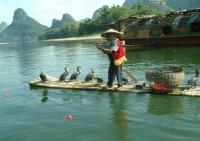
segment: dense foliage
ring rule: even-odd
[[[51,28],[61,28],[67,25],[68,24],[75,23],[76,22],[72,16],[70,14],[66,13],[64,14],[63,15],[63,16],[61,20],[53,19],[52,23]]]
[[[174,9],[178,10],[182,9],[186,9],[191,8],[189,9],[194,8],[199,8],[200,4],[200,0],[165,0],[167,5]]]
[[[153,7],[159,10],[162,10],[167,8],[168,9],[169,7],[176,10],[185,9],[195,8],[199,8],[200,4],[200,0],[125,0],[124,4],[122,5],[125,7],[131,8],[132,6],[139,5],[148,6]]]
[[[138,5],[140,6],[135,6],[132,8],[131,9],[119,6],[112,6],[110,9],[108,6],[104,6],[100,8],[94,12],[93,18],[88,18],[79,22],[67,25],[66,27],[55,29],[50,29],[44,34],[39,37],[39,39],[49,39],[56,38],[69,37],[73,36],[86,35],[98,32],[105,30],[106,25],[116,21],[130,16],[148,14],[156,14],[158,11],[155,9],[150,7],[144,6],[142,6]]]
[[[79,24],[77,23],[72,23],[74,24],[70,24],[62,28],[53,28],[53,29],[51,28],[43,34],[40,36],[39,37],[40,40],[47,39],[53,39],[58,38],[69,37],[78,35]]]

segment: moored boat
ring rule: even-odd
[[[174,45],[179,46],[186,46],[191,45],[196,46],[200,45],[200,8],[195,9],[187,10],[168,12],[167,14],[163,15],[144,15],[129,17],[118,21],[107,26],[120,30],[124,31],[124,36],[121,38],[126,41],[125,42],[126,45],[136,46],[141,45],[156,45],[161,46],[159,45],[172,46]]]

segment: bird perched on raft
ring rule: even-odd
[[[199,72],[197,67],[195,71],[195,76],[193,76],[193,77],[189,79],[187,84],[189,87],[190,88],[198,86],[197,85],[197,83],[199,79]]]
[[[78,66],[76,72],[75,72],[71,75],[70,80],[76,80],[78,76],[79,76],[81,72],[80,68],[82,67],[80,66]]]
[[[92,78],[98,82],[96,83],[103,83],[104,81],[102,78],[95,76]]]
[[[96,74],[93,68],[91,68],[91,72],[86,76],[85,81],[88,82],[93,80],[93,79],[97,81],[97,83],[103,83],[104,82],[102,78],[96,76]]]
[[[59,79],[60,83],[61,81],[65,81],[65,80],[68,75],[69,74],[68,69],[70,66],[69,64],[67,67],[66,66],[64,72],[60,75]]]
[[[129,84],[127,83],[131,82],[131,80],[124,76],[122,76],[122,79],[123,85]]]
[[[87,75],[85,79],[86,82],[91,81],[92,81],[95,75],[95,72],[93,68],[91,68],[91,72],[88,74]]]
[[[42,81],[43,82],[47,81],[47,77],[46,76],[41,69],[40,78]]]

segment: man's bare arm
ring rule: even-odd
[[[104,53],[107,54],[111,54],[112,52],[112,50],[110,49],[106,49],[97,44],[96,43],[96,47]]]

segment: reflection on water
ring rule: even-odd
[[[39,77],[41,69],[49,74],[58,78],[67,64],[72,64],[69,75],[75,70],[78,65],[82,65],[82,71],[78,80],[83,80],[92,67],[96,70],[97,74],[106,81],[109,62],[108,57],[94,47],[94,41],[89,42],[76,42],[54,43],[27,43],[11,44],[0,46],[0,92],[8,91],[9,95],[6,97],[0,96],[0,118],[1,122],[0,133],[1,133],[0,140],[10,140],[15,141],[22,140],[37,141],[52,140],[77,140],[94,141],[108,140],[112,141],[117,140],[123,141],[134,140],[134,137],[139,140],[178,140],[176,139],[198,141],[199,139],[200,98],[195,98],[171,96],[132,94],[92,91],[83,91],[44,89],[29,89],[28,81]],[[189,48],[156,48],[137,50],[127,49],[127,55],[128,61],[126,65],[139,80],[145,80],[144,74],[144,70],[149,67],[168,64],[178,64],[184,68],[186,79],[194,75],[194,68],[199,67],[200,58],[199,56],[200,52],[199,48],[187,47]],[[63,118],[68,113],[75,115],[72,121],[63,124]],[[144,135],[146,131],[153,131],[146,137]],[[132,121],[131,115],[134,115],[134,125]],[[172,122],[177,126],[169,127]],[[157,124],[158,119],[164,125]],[[37,137],[37,139],[31,137]]]
[[[130,120],[129,119],[127,111],[127,101],[128,95],[126,94],[109,94],[111,107],[113,110],[113,121],[115,126],[114,129],[114,134],[116,134],[118,138],[118,140],[126,140],[127,136],[128,125]]]
[[[157,95],[154,95],[150,96],[148,109],[147,111],[152,114],[161,115],[167,115],[182,114],[184,112],[183,109],[182,98],[179,96],[167,96]]]
[[[48,89],[44,89],[42,93],[43,95],[41,96],[43,96],[41,100],[41,102],[45,103],[46,102],[48,101]]]

